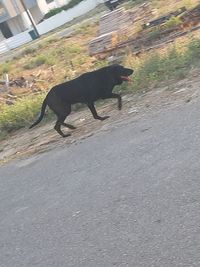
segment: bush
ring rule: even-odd
[[[150,84],[159,82],[169,78],[182,78],[185,76],[188,69],[191,66],[199,65],[200,59],[200,39],[193,39],[188,45],[185,51],[181,52],[175,47],[169,50],[167,54],[162,56],[157,53],[152,54],[146,59],[142,62],[140,64],[135,74],[135,78],[134,79],[136,88],[143,88],[149,86]]]
[[[75,6],[81,2],[82,1],[84,0],[71,0],[69,3],[61,7],[52,9],[44,16],[44,20],[45,19],[49,18],[59,13],[64,10],[66,11],[67,10]]]
[[[44,64],[49,65],[51,66],[55,64],[55,59],[51,56],[49,57],[45,55],[41,55],[37,57],[36,58],[36,59],[30,61],[28,64],[24,65],[24,69],[33,69]]]
[[[59,7],[60,8],[55,8],[50,10],[46,15],[45,13],[44,19],[47,19],[61,12],[62,10],[63,12],[63,8]]]
[[[164,27],[168,29],[169,28],[170,28],[180,25],[182,22],[180,18],[178,17],[173,17],[175,16],[171,17],[166,23],[165,21]]]
[[[36,48],[28,47],[27,48],[23,50],[22,55],[22,56],[25,55],[33,54],[37,49]]]
[[[9,72],[11,69],[10,63],[2,63],[4,64],[0,64],[0,75],[7,73],[9,73]]]
[[[187,60],[189,64],[193,64],[198,65],[200,62],[200,39],[194,39],[189,43],[188,47]]]
[[[0,132],[11,132],[11,131],[19,129],[26,126],[27,125],[29,125],[31,121],[35,119],[36,115],[37,114],[38,114],[44,97],[43,95],[39,95],[37,96],[27,97],[16,101],[14,105],[4,105],[1,107],[0,118]]]
[[[84,0],[72,0],[67,4],[62,7],[65,11],[66,10],[69,9],[75,6],[81,2],[82,1]]]

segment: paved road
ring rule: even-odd
[[[99,133],[76,144],[52,151],[34,158],[16,162],[0,168],[0,267],[52,267],[79,266],[83,267],[110,266],[157,267],[200,266],[200,106],[199,102],[192,102],[176,107],[166,108],[158,112],[153,112],[137,118],[128,118],[126,122],[115,124],[106,132]]]

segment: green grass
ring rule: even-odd
[[[0,75],[2,75],[6,73],[9,73],[11,69],[11,64],[8,62],[1,64],[0,67]]]
[[[200,39],[192,39],[184,51],[185,52],[181,51],[175,46],[171,49],[164,55],[161,55],[157,53],[153,53],[144,60],[140,62],[138,67],[136,70],[134,77],[134,87],[136,90],[148,87],[157,84],[162,81],[174,78],[180,79],[185,77],[190,67],[193,66],[200,67]]]
[[[180,25],[182,22],[180,18],[178,17],[176,17],[172,16],[169,20],[164,23],[164,27],[167,29],[169,29],[176,26]]]
[[[47,19],[61,12],[62,10],[63,12],[63,8],[59,7],[60,8],[54,8],[49,11],[45,16],[45,19]]]
[[[35,58],[36,59],[30,60],[30,62],[25,64],[23,67],[23,68],[28,70],[33,69],[44,64],[49,65],[47,66],[51,66],[55,64],[55,58],[51,57],[53,56],[44,55],[40,55]]]
[[[31,124],[31,123],[35,118],[36,114],[39,113],[44,96],[45,95],[39,95],[37,96],[32,97],[34,96],[24,98],[17,101],[16,101],[14,105],[6,105],[6,104],[1,107],[0,118],[0,132],[3,133],[7,132],[8,133],[12,131],[16,130]]]

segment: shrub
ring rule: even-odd
[[[189,64],[193,64],[198,65],[200,62],[200,39],[192,39],[188,46],[187,60]]]
[[[51,66],[55,64],[55,59],[51,56],[49,57],[45,55],[39,55],[39,56],[35,58],[37,59],[32,60],[27,64],[24,65],[24,69],[33,69],[44,64],[49,65]]]
[[[63,10],[60,6],[59,8],[55,8],[50,10],[49,12],[45,14],[44,19],[47,19],[59,13]]]
[[[39,95],[37,96],[31,97],[27,97],[16,101],[14,105],[9,106],[7,105],[3,105],[1,109],[0,116],[0,132],[11,132],[11,131],[19,129],[26,126],[26,125],[30,124],[30,121],[34,119],[36,115],[39,111],[44,97],[43,95]]]
[[[72,0],[67,4],[62,7],[65,11],[66,10],[69,9],[75,6],[81,2],[82,1],[84,0]]]
[[[178,17],[173,17],[175,16],[171,17],[166,23],[165,21],[164,27],[168,29],[169,28],[171,28],[181,24],[182,22],[180,18]]]
[[[136,89],[147,87],[153,83],[158,83],[156,82],[162,81],[169,78],[183,78],[186,73],[188,68],[193,65],[199,65],[200,60],[200,39],[193,39],[188,45],[184,52],[179,51],[176,47],[174,47],[168,51],[168,53],[164,55],[160,55],[157,53],[152,54],[140,63],[136,71],[134,79],[135,87]]]
[[[81,2],[82,1],[84,0],[71,0],[69,3],[61,7],[52,9],[46,14],[45,13],[44,19],[46,19],[51,17],[59,13],[64,10],[67,10],[75,6]]]
[[[11,69],[11,66],[9,62],[1,64],[0,65],[0,75],[7,73],[9,73]]]

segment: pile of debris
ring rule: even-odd
[[[106,54],[123,47],[130,46],[134,53],[137,54],[141,52],[141,50],[147,50],[162,45],[188,33],[188,31],[194,31],[200,29],[200,4],[189,10],[184,7],[152,20],[150,20],[154,11],[149,8],[149,4],[144,4],[130,11],[126,11],[122,8],[111,12],[101,17],[100,22],[99,29],[100,36],[92,40],[89,44],[89,51],[90,55],[98,55],[99,59],[101,54]],[[178,18],[177,22],[181,22],[168,27],[166,22],[175,17]],[[135,33],[134,30],[135,26],[138,21],[142,27],[142,30]]]
[[[116,10],[106,14],[101,17],[99,23],[99,34],[101,35],[105,34],[122,29],[128,25],[132,23],[130,13],[124,10],[126,9],[123,8],[119,8],[121,9],[116,9]]]
[[[14,104],[14,103],[18,98],[20,96],[28,95],[30,92],[30,88],[32,88],[34,83],[35,82],[30,83],[30,80],[25,79],[25,77],[11,78],[10,79],[7,73],[4,77],[4,79],[0,80],[0,103],[4,103],[10,105]],[[14,91],[15,93],[12,92]]]
[[[15,78],[11,77],[7,74],[6,73],[0,81],[0,103],[5,104],[12,105],[17,99],[25,97],[31,95],[33,95],[41,93],[41,91],[46,90],[48,87],[48,82],[51,82],[54,76],[52,73],[54,74],[54,70],[53,67],[50,68],[46,70],[39,70],[37,73],[29,75],[30,76],[26,77],[23,76]]]
[[[108,13],[100,18],[99,27],[99,36],[89,42],[89,51],[90,55],[93,55],[103,51],[112,47],[118,40],[118,35],[117,31],[124,29],[124,25],[130,25],[131,23],[131,18],[128,12],[127,12],[122,8],[120,8]]]
[[[131,26],[137,21],[143,19],[148,18],[151,14],[149,7],[149,6],[150,5],[145,3],[134,9],[130,10],[125,10],[124,8],[120,8],[110,12],[104,15],[100,18],[99,25],[99,36],[89,42],[89,53],[90,55],[94,55],[102,52],[113,47],[119,42],[121,41],[122,37],[125,38],[128,36],[128,32]]]
[[[28,85],[28,81],[23,77],[21,77],[14,79],[9,80],[8,77],[8,75],[5,75],[5,79],[1,80],[0,81],[0,85],[2,85],[8,87],[14,87],[12,86],[21,87],[26,87]]]

